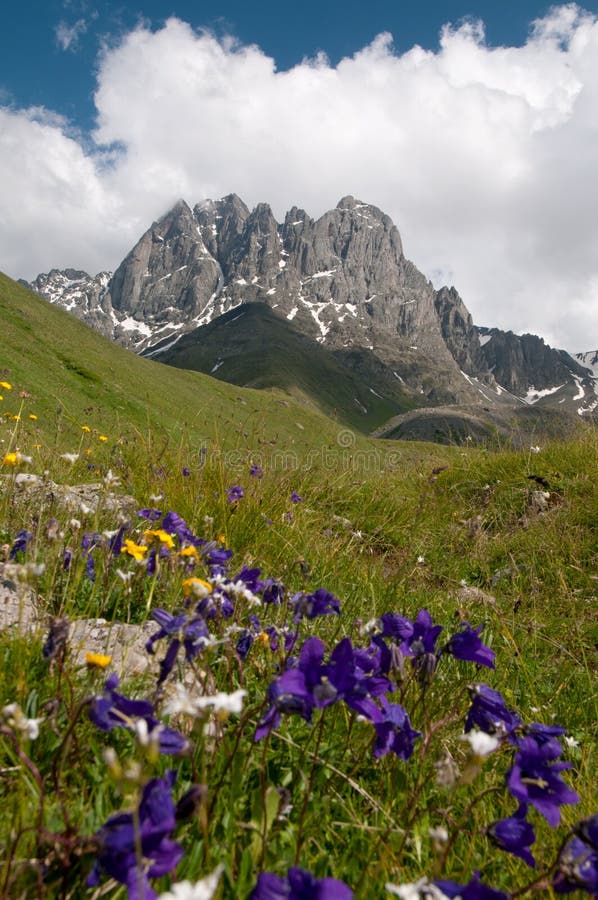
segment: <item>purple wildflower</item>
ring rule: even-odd
[[[295,504],[303,502],[302,498],[294,489],[291,494],[291,502]]]
[[[262,873],[259,877],[256,885],[250,896],[250,900],[353,900],[353,891],[343,882],[333,878],[316,879],[314,875],[308,871],[295,867],[290,867],[286,878],[277,876],[272,873]]]
[[[382,629],[382,637],[391,638],[399,645],[401,650],[405,655],[409,655],[410,642],[414,634],[414,624],[408,619],[400,615],[392,613],[385,613],[379,619]]]
[[[160,626],[159,630],[147,641],[145,646],[147,651],[153,655],[155,643],[163,638],[169,638],[170,642],[164,658],[160,663],[159,685],[167,678],[175,664],[180,647],[184,647],[186,660],[191,660],[200,652],[209,640],[209,632],[205,620],[200,616],[190,616],[184,613],[174,616],[166,610],[158,608],[152,612],[152,616]]]
[[[583,890],[598,897],[598,813],[576,824],[574,829],[575,835],[566,843],[559,856],[556,874],[553,881],[553,888],[558,893],[570,893],[576,890]]]
[[[131,700],[115,690],[120,681],[115,674],[111,674],[106,681],[103,694],[93,699],[89,712],[89,719],[103,731],[108,732],[117,727],[123,727],[128,730],[134,730],[137,722],[141,720],[145,722],[148,737],[151,741],[155,736],[160,752],[166,755],[177,755],[185,752],[188,746],[187,740],[178,732],[160,722],[153,714],[153,705],[147,700]]]
[[[483,628],[483,624],[474,630],[468,622],[462,622],[460,631],[453,635],[442,650],[458,659],[471,662],[494,669],[495,653],[480,640],[479,635]]]
[[[234,485],[227,488],[227,501],[230,505],[238,503],[237,502],[244,497],[244,492],[243,488],[239,485]]]
[[[458,898],[458,900],[508,900],[508,895],[501,891],[491,888],[480,881],[477,871],[467,885],[461,885],[455,882],[447,880],[443,880],[435,881],[434,884],[449,898]]]
[[[185,521],[179,514],[171,510],[164,516],[160,527],[169,534],[175,534],[178,538],[181,544],[191,544],[195,542],[195,537]]]
[[[9,558],[14,560],[17,554],[18,553],[25,553],[28,545],[33,538],[33,534],[29,531],[23,529],[16,534],[15,539],[10,551]]]
[[[268,689],[269,709],[258,725],[254,739],[259,740],[280,724],[281,714],[299,714],[307,721],[311,721],[312,713],[317,704],[313,689],[319,684],[322,672],[322,662],[324,654],[324,645],[319,638],[313,637],[306,640],[301,649],[296,667],[288,669],[271,683]],[[327,705],[320,701],[319,706]]]
[[[334,596],[322,587],[311,594],[307,594],[300,592],[294,595],[291,599],[291,603],[294,609],[294,616],[296,622],[303,618],[313,619],[318,616],[332,614],[340,614],[340,603]]]
[[[124,535],[126,530],[124,526],[121,526],[114,535],[110,538],[109,543],[109,549],[112,556],[119,557],[123,546],[123,541]]]
[[[411,728],[409,717],[405,709],[399,704],[389,703],[385,696],[380,696],[380,702],[382,707],[383,717],[381,721],[375,723],[376,738],[373,753],[374,757],[379,758],[390,752],[394,753],[401,759],[408,760],[413,753],[415,740],[421,737],[422,733]]]
[[[471,686],[472,702],[467,715],[464,730],[468,732],[475,728],[492,735],[502,736],[511,734],[521,723],[519,716],[508,709],[500,693],[481,683],[477,683]]]
[[[263,469],[258,464],[253,464],[250,469],[249,475],[253,477],[260,479],[263,477]]]
[[[552,827],[557,827],[560,820],[560,805],[579,803],[579,797],[561,778],[559,773],[572,767],[570,762],[556,762],[562,751],[560,743],[553,739],[540,744],[532,737],[525,737],[520,740],[513,765],[507,774],[507,787],[512,796],[522,804],[531,804],[540,812]]]
[[[99,845],[97,860],[87,880],[87,886],[96,886],[100,884],[102,872],[127,887],[129,900],[153,900],[157,895],[147,879],[161,877],[174,869],[184,854],[183,848],[171,839],[175,824],[175,808],[171,793],[176,774],[169,770],[164,777],[151,780],[144,788],[136,817],[130,812],[112,815],[95,835]],[[137,857],[140,849],[142,860]]]
[[[185,477],[189,477],[191,474],[190,468],[186,465],[182,467],[182,476]]]
[[[282,602],[285,594],[285,590],[284,585],[279,581],[268,577],[263,583],[262,590],[262,600],[264,604],[273,603],[278,604]]]
[[[556,872],[552,885],[556,893],[561,894],[571,893],[575,891],[584,891],[598,898],[598,848],[590,844],[578,837],[574,836],[565,845],[559,855]]]
[[[514,816],[496,821],[487,828],[487,835],[497,847],[518,857],[531,867],[535,867],[535,860],[529,848],[535,841],[535,832],[533,827],[525,818],[525,807],[520,807]]]
[[[348,706],[374,723],[382,721],[382,713],[373,699],[393,689],[392,683],[385,677],[374,673],[367,673],[361,668],[349,638],[344,638],[336,646],[331,654],[329,664],[322,669],[321,676],[322,685],[315,691],[326,697],[326,703],[319,700],[318,705],[322,706],[341,698]]]
[[[534,723],[524,726],[523,730],[525,734],[533,737],[540,746],[550,740],[554,740],[566,733],[566,728],[556,725],[546,725],[537,723]]]
[[[154,522],[161,518],[162,514],[161,510],[149,508],[145,508],[138,511],[137,515],[144,518],[150,522]]]

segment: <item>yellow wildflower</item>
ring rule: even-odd
[[[99,439],[100,441],[105,442],[108,440],[107,436],[103,435],[99,435]]]
[[[30,413],[28,417],[29,417],[29,419],[34,421],[37,420],[38,416],[36,414]]]
[[[226,544],[226,536],[222,533],[218,535],[218,538],[217,538],[220,543],[224,545]]]
[[[267,645],[269,642],[270,638],[268,634],[264,632],[261,632],[260,634],[256,636],[255,641],[262,644]]]
[[[6,381],[0,381],[0,387],[5,390],[10,390],[12,389],[12,385]]]
[[[143,533],[143,535],[150,543],[155,540],[157,542],[164,545],[169,549],[174,549],[174,542],[172,536],[167,532],[161,529],[157,529],[155,530],[148,530]]]
[[[185,597],[192,595],[198,599],[202,599],[212,592],[212,585],[202,579],[196,577],[192,577],[182,581],[183,593]]]
[[[181,550],[179,556],[186,558],[193,558],[197,563],[199,560],[199,555],[196,547],[192,546],[185,547]]]
[[[22,454],[18,451],[9,452],[4,455],[2,462],[3,465],[14,466],[18,466],[24,463],[31,462],[31,457],[28,457]]]
[[[82,425],[84,426],[81,426],[81,430],[88,433],[91,431],[90,427],[86,425]]]
[[[143,561],[144,556],[148,550],[147,546],[137,544],[132,540],[126,538],[124,542],[125,546],[121,548],[121,553],[127,553],[133,557],[137,561]]]
[[[109,665],[112,659],[111,655],[106,655],[89,651],[86,654],[86,662],[88,666],[104,669]]]

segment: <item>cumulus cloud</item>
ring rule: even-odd
[[[236,191],[249,205],[269,201],[279,220],[294,203],[316,217],[350,193],[385,210],[400,228],[406,253],[437,284],[454,283],[478,323],[539,333],[558,346],[586,350],[598,345],[598,225],[594,207],[598,189],[598,18],[568,3],[533,24],[524,47],[488,47],[479,21],[444,27],[436,52],[416,47],[397,54],[388,33],[334,67],[323,55],[282,72],[259,47],[242,45],[231,38],[220,40],[173,17],[156,32],[144,25],[125,35],[118,46],[104,50],[99,61],[96,92],[97,126],[91,144],[69,131],[68,124],[34,110],[3,110],[0,115],[0,265],[14,277],[68,265],[95,271],[115,266],[149,224],[181,196],[191,203]]]

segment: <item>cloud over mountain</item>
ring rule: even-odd
[[[0,266],[11,275],[30,277],[51,267],[76,266],[93,272],[116,265],[148,224],[181,196],[191,203],[236,191],[250,203],[268,200],[279,217],[295,203],[316,217],[349,192],[385,209],[399,226],[407,255],[437,283],[455,283],[477,322],[540,333],[553,343],[584,350],[598,338],[598,225],[593,202],[598,193],[598,19],[569,3],[534,24],[524,47],[487,47],[480,22],[444,28],[437,52],[414,47],[404,54],[395,53],[390,35],[382,34],[373,43],[334,67],[322,56],[281,72],[261,48],[218,39],[173,18],[156,32],[142,25],[100,55],[96,89],[97,129],[90,140],[70,130],[68,123],[44,110],[0,108]]]

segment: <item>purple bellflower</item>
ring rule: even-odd
[[[529,848],[535,841],[535,832],[533,827],[525,818],[526,807],[520,807],[514,816],[496,821],[488,827],[487,834],[490,839],[497,847],[518,857],[531,867],[535,867],[535,860]]]
[[[508,895],[501,891],[492,888],[480,881],[478,873],[474,873],[474,876],[467,885],[461,885],[452,881],[446,880],[441,880],[433,883],[449,898],[458,898],[458,900],[508,900]]]
[[[174,616],[166,610],[158,608],[153,610],[152,615],[160,626],[159,630],[147,641],[145,646],[147,651],[152,654],[155,652],[152,645],[163,638],[169,638],[169,643],[165,657],[160,663],[160,672],[158,684],[163,683],[174,667],[181,645],[184,649],[186,660],[191,660],[195,658],[209,640],[209,633],[205,620],[200,616],[190,616],[184,613]]]
[[[280,877],[272,873],[262,873],[259,877],[256,885],[250,896],[250,900],[353,900],[353,891],[343,882],[333,878],[316,879],[311,872],[292,866],[288,871],[287,877]]]
[[[443,650],[458,659],[471,662],[494,669],[495,653],[480,640],[479,635],[483,628],[483,624],[474,630],[468,622],[462,622],[460,630],[449,639]]]
[[[241,485],[231,485],[227,490],[227,502],[231,505],[236,503],[244,497],[244,491]]]
[[[33,534],[29,531],[23,529],[16,534],[14,542],[10,550],[9,557],[11,559],[15,559],[17,553],[25,553],[28,545],[33,538]]]
[[[513,764],[506,777],[508,789],[512,796],[522,804],[531,804],[543,815],[551,827],[557,827],[560,820],[560,805],[579,803],[579,797],[561,778],[560,773],[573,765],[567,762],[556,762],[562,751],[560,743],[553,739],[540,744],[532,737],[525,737],[520,740]]]
[[[340,601],[322,587],[311,594],[307,594],[300,592],[294,595],[291,599],[291,603],[294,609],[294,616],[296,622],[303,618],[313,619],[318,616],[332,614],[340,614]]]
[[[486,733],[500,737],[511,734],[521,725],[521,720],[517,714],[508,709],[500,693],[481,683],[477,683],[471,686],[472,700],[466,719],[464,731],[468,732],[476,728]]]
[[[189,742],[177,731],[165,725],[154,716],[153,704],[146,700],[132,700],[116,691],[119,681],[118,676],[111,674],[106,680],[103,694],[93,699],[89,711],[89,719],[103,731],[108,732],[117,727],[122,727],[133,732],[138,721],[145,721],[148,738],[152,739],[155,735],[160,752],[166,755],[177,755],[186,752]]]
[[[120,813],[110,817],[95,835],[99,845],[97,860],[87,880],[87,886],[98,886],[103,872],[127,888],[129,900],[153,900],[158,896],[147,879],[161,877],[174,869],[184,854],[183,848],[171,839],[175,824],[175,808],[171,793],[176,774],[169,770],[164,777],[153,779],[144,787],[136,818],[132,813]],[[140,849],[142,860],[137,857]]]
[[[155,522],[162,517],[162,513],[159,509],[145,508],[138,511],[137,515],[144,518],[150,522]]]
[[[563,894],[581,890],[598,897],[598,813],[580,822],[575,828],[575,835],[568,841],[560,852],[557,867],[557,871],[553,880],[553,887],[556,893]]]
[[[405,709],[399,704],[389,703],[385,696],[381,696],[380,701],[382,708],[383,717],[381,721],[375,723],[376,738],[373,753],[374,757],[379,758],[392,751],[401,759],[408,760],[413,753],[415,740],[421,737],[422,733],[411,728],[409,717]]]

